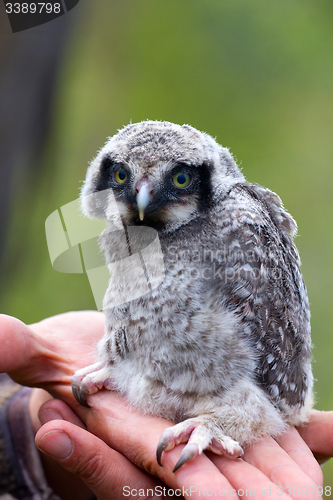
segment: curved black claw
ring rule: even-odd
[[[162,466],[161,459],[162,454],[163,452],[167,447],[168,443],[168,439],[162,435],[162,436],[160,439],[156,452],[156,458],[159,465]]]
[[[85,407],[90,408],[90,407],[87,402],[86,398],[88,394],[86,391],[84,391],[72,381],[71,380],[71,385],[73,394],[78,403]]]
[[[178,461],[175,466],[173,470],[173,474],[174,473],[187,462],[191,460],[192,460],[193,457],[192,457],[186,453],[183,453]]]
[[[196,443],[188,443],[184,449],[182,454],[180,458],[176,464],[173,470],[173,474],[174,473],[181,467],[186,463],[194,459],[199,453],[199,449]]]

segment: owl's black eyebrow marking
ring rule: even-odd
[[[110,169],[114,170],[120,168],[126,168],[126,167],[123,163],[112,159],[111,157],[107,156],[102,160],[101,165],[101,171],[109,170]]]
[[[199,198],[199,211],[203,212],[209,209],[212,205],[212,200],[213,196],[212,191],[212,184],[211,177],[213,169],[213,166],[207,162],[203,162],[197,169],[199,173],[199,181],[200,179],[199,190],[200,195]]]
[[[101,191],[110,188],[110,173],[120,168],[123,168],[127,170],[125,166],[121,163],[114,160],[108,156],[106,156],[101,163],[100,171],[96,186],[96,191]]]

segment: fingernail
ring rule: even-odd
[[[71,453],[73,449],[73,444],[68,434],[63,431],[58,430],[54,430],[46,433],[42,436],[38,443],[38,448],[43,452],[57,459],[62,460],[68,458]]]
[[[63,418],[61,414],[56,410],[52,409],[45,409],[47,410],[42,410],[38,415],[40,421],[42,425],[52,420],[63,420]]]

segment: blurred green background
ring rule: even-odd
[[[74,309],[96,308],[86,275],[61,274],[52,269],[46,244],[44,226],[47,216],[62,205],[77,198],[88,163],[109,136],[126,124],[150,118],[189,124],[212,135],[222,144],[230,148],[248,180],[262,184],[280,195],[286,207],[298,222],[299,234],[296,240],[302,259],[302,269],[311,302],[317,409],[333,409],[332,373],[333,341],[332,329],[333,319],[332,213],[333,193],[333,2],[329,0],[167,0],[100,0],[80,3],[75,9],[78,19],[70,32],[56,77],[56,89],[52,97],[51,126],[38,155],[38,175],[31,178],[29,171],[19,174],[11,188],[11,212],[2,262],[0,310],[28,322],[35,322],[47,316]],[[326,484],[333,484],[333,465],[324,465]]]

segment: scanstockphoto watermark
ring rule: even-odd
[[[42,24],[48,23],[59,17],[64,15],[76,6],[79,2],[79,0],[50,0],[46,1],[30,0],[4,0],[5,8],[11,27],[13,33],[14,33],[26,30]]]
[[[156,486],[155,488],[139,489],[132,488],[129,486],[123,486],[123,496],[126,498],[146,497],[144,498],[157,497],[189,497],[193,496],[206,497],[213,497],[258,498],[268,498],[274,495],[283,497],[288,496],[293,497],[314,497],[321,496],[330,497],[332,492],[330,486],[302,486],[297,485],[293,486],[276,486],[276,488],[270,487],[267,488],[263,487],[255,489],[254,488],[226,489],[216,487],[210,488],[202,488],[198,486],[183,487],[176,489],[171,489],[165,486]]]
[[[252,498],[256,496],[256,492],[255,489],[231,489],[229,490],[215,487],[213,488],[203,488],[196,486],[185,487],[174,489],[169,488],[165,486],[156,486],[155,488],[141,489],[136,489],[129,486],[123,486],[123,496],[130,498],[143,497],[147,498],[154,497],[186,497],[196,496],[205,497],[226,497],[230,496],[235,497],[247,497]]]

